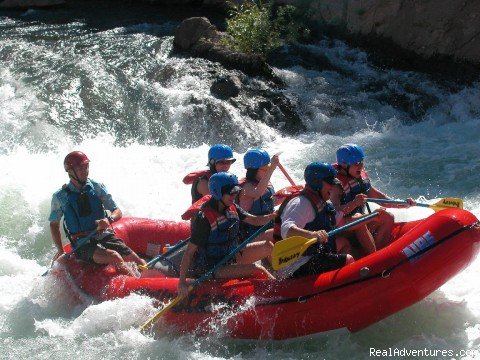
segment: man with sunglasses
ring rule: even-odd
[[[96,228],[99,232],[94,235],[85,243],[76,249],[75,254],[78,259],[97,264],[114,264],[121,273],[135,275],[134,271],[125,265],[124,261],[146,264],[143,260],[120,240],[115,237],[113,231],[109,229],[112,223],[122,218],[122,212],[118,207],[104,185],[89,178],[89,159],[83,152],[73,151],[64,158],[64,168],[71,181],[52,195],[51,212],[49,217],[51,236],[58,251],[53,260],[59,259],[64,253],[61,239],[60,226],[60,221],[63,215],[63,228],[74,249],[79,241],[89,236]],[[106,210],[111,211],[108,216]]]
[[[319,162],[314,162],[305,167],[304,176],[306,184],[304,189],[291,195],[284,200],[277,213],[274,226],[274,240],[280,240],[295,236],[299,236],[307,238],[317,238],[318,242],[313,245],[293,264],[279,270],[278,274],[280,278],[299,277],[324,272],[339,268],[354,261],[348,253],[350,249],[348,242],[345,238],[337,236],[328,237],[327,232],[335,229],[337,220],[336,211],[329,199],[331,190],[339,183],[335,177],[337,173],[331,164]]]
[[[342,212],[346,222],[353,220],[358,216],[365,213],[366,199],[371,198],[388,199],[388,196],[383,193],[372,185],[363,164],[365,156],[363,149],[360,145],[354,144],[344,144],[336,151],[337,163],[333,164],[338,172],[337,178],[342,185],[332,190],[331,199],[337,210]],[[373,252],[386,246],[390,243],[391,237],[391,233],[394,223],[394,215],[381,208],[379,216],[368,223],[368,229],[370,233],[366,232],[361,236],[357,236],[362,244],[363,249],[367,254]],[[368,240],[361,241],[362,238],[373,236],[373,242],[367,249]],[[408,198],[406,207],[414,206],[415,202],[412,198]],[[390,205],[387,207],[405,207],[405,205]]]
[[[228,172],[220,172],[211,176],[209,180],[209,190],[212,196],[196,213],[193,219],[191,229],[191,237],[181,262],[178,290],[179,294],[184,296],[188,293],[187,274],[194,276],[200,276],[216,265],[232,251],[238,244],[240,232],[240,220],[252,225],[261,226],[272,220],[276,216],[272,214],[255,216],[246,212],[234,202],[236,197],[241,189],[238,185],[238,180],[236,176]],[[254,263],[272,255],[272,243],[267,241],[256,241],[250,243],[231,261],[214,273],[214,277],[220,279],[236,279],[250,277],[267,277],[273,279],[272,275],[262,266]]]

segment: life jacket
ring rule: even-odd
[[[199,247],[196,259],[197,265],[204,266],[210,268],[216,264],[227,255],[238,245],[239,225],[240,220],[235,205],[233,204],[222,213],[213,208],[207,203],[201,209],[205,215],[209,223],[211,228],[208,240],[205,247]]]
[[[303,190],[294,193],[285,199],[278,211],[274,223],[274,229],[273,236],[275,241],[282,240],[281,233],[281,229],[282,221],[281,217],[283,212],[289,201],[299,196],[305,196],[311,204],[315,212],[315,216],[313,220],[305,225],[304,229],[306,230],[313,231],[324,230],[328,232],[334,229],[336,225],[336,218],[335,220],[336,211],[333,205],[330,201],[325,202],[318,194],[306,186]],[[336,253],[336,247],[335,236],[330,236],[328,240],[328,251]]]
[[[196,202],[197,200],[201,199],[203,195],[198,192],[197,189],[198,182],[203,179],[207,180],[207,182],[212,175],[213,175],[210,170],[206,169],[208,170],[200,170],[192,172],[186,175],[183,179],[183,183],[189,185],[187,184],[192,184],[191,191],[192,200],[192,204]]]
[[[81,192],[73,191],[66,184],[62,188],[63,196],[59,196],[64,217],[64,228],[66,231],[68,237],[74,234],[93,230],[97,226],[95,221],[105,217],[105,210],[102,203],[95,190],[95,185],[96,183],[91,180],[92,185],[89,184],[85,185]]]
[[[202,196],[199,200],[198,200],[193,203],[180,217],[184,220],[189,220],[194,216],[196,212],[200,210],[202,206],[203,205],[211,199],[213,197],[209,194]]]
[[[304,186],[302,185],[293,185],[281,189],[275,192],[275,201],[278,203],[283,203],[283,202],[287,197],[295,192],[297,192],[303,190]]]
[[[256,216],[270,214],[274,212],[274,199],[275,191],[273,185],[269,184],[264,194],[257,199],[253,201],[252,205],[250,209],[244,209],[249,213]],[[260,226],[255,226],[248,224],[242,221],[240,225],[241,229],[242,237],[247,238],[260,228]],[[244,178],[239,181],[239,186],[243,188],[244,184],[251,183],[255,186],[258,186],[258,181],[250,181]],[[237,199],[237,203],[239,203],[238,199],[239,201],[238,194]]]
[[[362,169],[360,178],[355,178],[349,175],[344,173],[344,171],[338,164],[334,163],[333,166],[337,169],[338,173],[336,177],[342,184],[343,192],[342,196],[340,200],[341,204],[344,205],[354,200],[357,194],[364,194],[368,195],[369,190],[371,189],[371,185],[370,180],[366,171]],[[349,214],[345,214],[345,216],[349,216],[353,215],[357,213],[365,213],[365,206],[354,208]]]

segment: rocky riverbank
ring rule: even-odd
[[[412,58],[412,54],[424,59],[445,59],[464,64],[473,65],[480,70],[480,2],[476,0],[274,0],[278,3],[295,5],[305,12],[305,20],[318,31],[333,31],[347,37],[356,37],[359,42],[373,44],[383,47],[393,46],[406,51],[405,58]],[[144,0],[146,3],[171,6],[186,6],[203,7],[208,11],[215,10],[225,11],[228,7],[227,0]],[[0,8],[22,8],[52,6],[57,6],[77,0],[0,0]]]

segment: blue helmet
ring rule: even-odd
[[[363,150],[361,146],[356,144],[345,144],[340,147],[336,152],[337,162],[339,164],[353,165],[364,160],[365,155]]]
[[[238,185],[238,181],[237,177],[233,174],[229,172],[219,172],[211,176],[209,180],[208,186],[210,193],[215,200],[220,200],[223,194],[231,194],[239,192],[241,189]]]
[[[317,162],[313,162],[308,165],[305,169],[304,173],[304,177],[307,185],[315,191],[321,191],[323,184],[323,180],[332,185],[341,183],[334,177],[337,175],[337,171],[335,169],[331,164],[327,163]]]
[[[237,160],[233,157],[233,152],[230,146],[222,144],[216,144],[212,146],[211,147],[208,152],[208,164],[206,165],[213,165],[215,161],[222,160],[230,160],[233,162]]]
[[[257,169],[270,163],[270,157],[267,151],[257,148],[252,148],[247,151],[244,156],[244,165],[245,169],[250,169],[248,168]]]

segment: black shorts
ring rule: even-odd
[[[132,251],[122,240],[115,237],[113,233],[99,240],[92,240],[88,243],[78,249],[75,253],[77,258],[91,263],[95,263],[93,259],[93,254],[97,248],[101,248],[113,250],[119,253],[122,257],[130,255]]]
[[[308,262],[303,265],[292,274],[289,278],[297,278],[307,276],[307,275],[318,274],[340,268],[344,266],[346,263],[347,254],[320,253],[317,253],[310,258]]]

